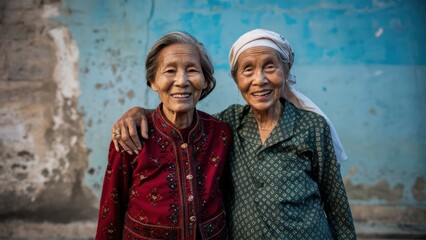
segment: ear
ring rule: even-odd
[[[156,82],[151,82],[150,86],[153,91],[158,92],[159,89],[158,88],[155,83]]]
[[[205,79],[204,83],[203,90],[207,88],[208,87],[208,83]]]

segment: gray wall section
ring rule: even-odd
[[[12,1],[0,0],[0,158],[0,218],[16,217],[69,221],[73,219],[96,219],[99,195],[101,190],[112,124],[129,107],[139,105],[152,108],[157,106],[158,98],[145,84],[144,62],[147,51],[154,41],[169,31],[183,30],[192,34],[205,44],[215,63],[217,87],[208,98],[199,103],[199,109],[212,113],[219,111],[233,103],[244,103],[229,73],[227,54],[232,43],[243,33],[254,28],[265,28],[279,32],[287,38],[294,48],[296,61],[293,69],[298,81],[295,87],[316,102],[332,120],[350,158],[342,164],[342,170],[355,219],[360,220],[377,220],[398,223],[417,224],[426,222],[426,133],[425,129],[426,89],[426,28],[421,26],[425,20],[426,6],[425,1],[340,1],[336,0],[318,1],[173,1],[119,0],[97,1],[93,0],[53,1],[32,0]]]

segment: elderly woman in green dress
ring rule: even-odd
[[[294,89],[290,84],[295,82],[295,77],[290,72],[294,59],[294,53],[288,41],[277,33],[262,29],[256,29],[241,36],[233,45],[229,54],[229,61],[232,75],[247,105],[233,105],[214,116],[230,125],[233,131],[234,140],[227,173],[224,177],[227,197],[226,205],[230,228],[229,234],[232,239],[356,239],[355,231],[348,201],[340,172],[339,162],[347,157],[331,123],[318,107],[302,94]],[[113,125],[113,131],[121,134],[113,138],[117,148],[119,144],[128,151],[137,151],[140,144],[136,128],[140,124],[142,136],[147,138],[144,109],[137,107],[131,109]]]

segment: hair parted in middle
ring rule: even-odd
[[[145,64],[146,70],[146,75],[147,85],[151,87],[151,83],[155,81],[155,75],[159,65],[158,60],[161,50],[170,45],[175,44],[186,44],[195,47],[200,57],[200,64],[202,69],[203,75],[207,83],[207,87],[201,92],[200,100],[204,99],[215,88],[216,84],[216,80],[213,75],[214,69],[211,59],[208,54],[203,44],[194,37],[188,33],[179,31],[171,32],[165,35],[155,42],[155,43],[150,50],[147,56]]]

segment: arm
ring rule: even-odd
[[[149,109],[145,109],[141,107],[133,107],[123,114],[123,116],[115,122],[112,128],[112,136],[111,138],[115,147],[115,149],[118,153],[120,150],[120,146],[131,155],[133,151],[136,155],[141,148],[141,141],[140,136],[138,133],[137,127],[141,127],[140,128],[141,137],[147,139],[148,137],[148,129],[146,116],[154,110]],[[119,135],[114,134],[115,131],[119,131]]]
[[[107,169],[105,174],[100,204],[96,237],[96,239],[121,239],[124,223],[124,217],[127,209],[129,188],[131,184],[131,171],[129,155],[128,154],[115,151],[112,143],[111,142],[109,152]]]
[[[321,198],[324,205],[324,210],[327,216],[330,228],[335,239],[343,239],[347,240],[356,239],[356,235],[350,208],[344,185],[340,171],[340,167],[337,161],[333,146],[329,125],[328,125],[324,119],[323,128],[318,128],[320,139],[316,141],[316,149],[314,158],[318,159],[318,183],[321,194]]]

